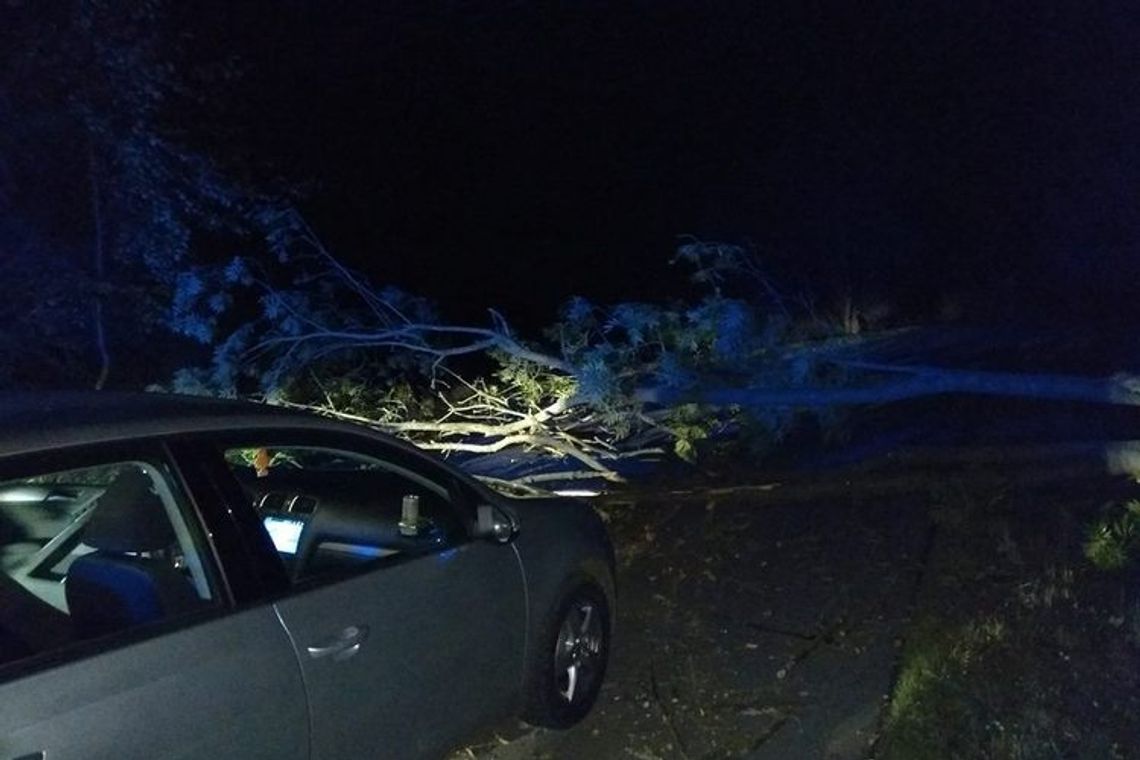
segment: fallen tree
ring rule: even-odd
[[[337,261],[299,217],[289,220],[279,268],[239,259],[220,269],[196,271],[183,290],[199,296],[180,302],[188,333],[207,337],[216,349],[211,367],[181,372],[173,385],[180,391],[249,395],[370,425],[447,455],[489,455],[507,452],[540,452],[543,465],[510,475],[510,481],[529,485],[590,478],[619,481],[623,462],[673,454],[691,460],[701,440],[740,425],[743,416],[777,441],[791,428],[795,415],[939,394],[962,393],[1139,405],[1140,385],[1133,377],[1094,378],[956,369],[867,359],[874,335],[846,336],[839,325],[829,330],[816,318],[798,322],[753,261],[739,270],[758,282],[752,300],[727,297],[721,287],[743,250],[688,242],[684,257],[710,290],[701,301],[678,308],[628,302],[604,308],[576,298],[570,302],[541,341],[526,341],[494,310],[486,327],[442,323],[429,302],[391,287],[377,288]],[[253,318],[224,328],[231,304],[249,302],[252,294],[259,308]]]

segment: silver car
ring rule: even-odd
[[[80,393],[0,395],[0,760],[91,758],[436,758],[483,726],[515,714],[541,726],[568,727],[590,711],[605,674],[614,610],[613,555],[603,524],[589,507],[559,499],[521,500],[505,497],[415,448],[359,426],[258,405],[168,396]]]

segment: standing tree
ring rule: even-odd
[[[5,12],[5,43],[0,54],[0,183],[0,243],[9,255],[6,263],[29,293],[56,296],[39,299],[27,340],[66,360],[48,362],[56,383],[104,386],[116,371],[128,382],[144,380],[143,372],[124,357],[137,355],[163,327],[165,310],[180,271],[192,265],[190,251],[204,234],[225,240],[264,238],[276,204],[230,180],[209,157],[193,147],[184,123],[194,111],[197,96],[179,71],[179,34],[169,20],[173,5],[165,0],[145,0],[125,5],[104,0],[74,0],[52,4],[11,4]]]

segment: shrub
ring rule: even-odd
[[[1084,555],[1096,568],[1107,571],[1117,571],[1129,565],[1140,540],[1140,501],[1132,500],[1122,504],[1112,503],[1107,506],[1101,516],[1089,526],[1083,548]]]

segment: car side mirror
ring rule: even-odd
[[[485,504],[477,507],[476,537],[490,540],[499,543],[508,543],[518,534],[518,524],[514,517],[501,508],[493,505]]]

